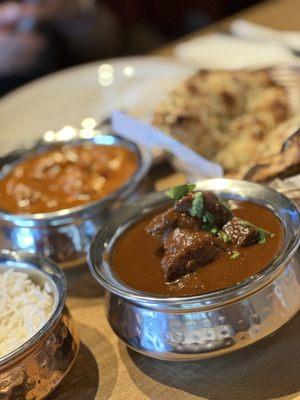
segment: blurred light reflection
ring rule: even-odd
[[[73,126],[69,125],[66,125],[60,130],[56,132],[56,140],[62,141],[67,140],[69,140],[76,136],[76,130]]]
[[[135,71],[133,67],[129,65],[125,67],[124,67],[123,71],[124,75],[128,77],[132,77],[135,73]]]
[[[114,80],[114,69],[112,65],[110,64],[102,64],[98,69],[98,81],[101,86],[107,87],[111,85],[113,85],[112,84]]]
[[[80,138],[87,139],[93,138],[97,132],[98,131],[96,131],[92,129],[81,129],[79,133]]]
[[[43,137],[46,142],[53,142],[66,141],[78,138],[78,139],[82,138],[83,139],[89,139],[102,134],[102,132],[97,129],[95,129],[97,125],[97,120],[91,117],[87,117],[82,120],[80,124],[81,128],[78,129],[71,125],[66,125],[56,132],[50,131],[45,132]]]
[[[34,251],[35,249],[35,243],[34,238],[32,232],[29,228],[22,227],[20,228],[15,230],[14,233],[16,237],[15,237],[18,247],[23,250],[30,251]]]
[[[97,123],[97,121],[93,118],[89,117],[84,119],[83,119],[81,123],[82,128],[86,129],[87,130],[92,130],[96,127]]]
[[[44,136],[44,140],[48,142],[50,142],[54,141],[56,137],[56,133],[53,131],[49,131],[45,132]]]

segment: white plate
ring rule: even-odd
[[[215,33],[213,34],[196,37],[177,45],[174,50],[174,55],[180,60],[186,64],[207,69],[228,69],[232,70],[241,69],[255,69],[273,66],[291,62],[298,63],[298,58],[292,55],[290,51],[284,47],[264,42],[260,42],[242,39],[226,34]]]
[[[144,119],[149,118],[155,104],[174,86],[182,79],[194,71],[189,67],[185,67],[179,62],[168,58],[154,57],[134,57],[115,59],[87,64],[76,67],[53,74],[35,81],[22,87],[2,98],[0,102],[0,139],[4,145],[10,141],[21,142],[41,137],[46,131],[57,131],[68,124],[78,129],[85,118],[92,118],[99,122],[106,117],[115,109],[127,111]],[[1,150],[4,150],[1,143]]]

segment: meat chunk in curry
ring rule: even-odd
[[[155,217],[146,228],[147,232],[156,238],[161,243],[163,255],[161,265],[167,282],[172,282],[214,260],[222,252],[238,254],[237,247],[252,245],[256,243],[263,243],[265,239],[265,233],[270,234],[244,220],[234,217],[229,207],[211,191],[198,191],[194,192],[190,190],[191,185],[186,185],[186,192],[183,184],[177,191],[171,191],[171,196],[176,200],[172,206]]]
[[[231,238],[231,243],[240,246],[248,246],[256,243],[259,239],[259,230],[255,227],[254,227],[235,217],[228,222],[224,225],[222,230]]]
[[[147,230],[151,235],[164,242],[168,235],[177,228],[182,228],[194,230],[199,230],[205,224],[205,220],[191,216],[190,212],[194,198],[194,194],[191,192],[175,202],[173,206],[162,213],[156,216],[148,226]],[[223,205],[219,199],[211,192],[206,191],[201,192],[203,196],[203,215],[209,213],[214,216],[214,222],[216,226],[220,228],[233,217],[231,211]]]
[[[173,232],[177,228],[187,229],[194,230],[199,230],[201,227],[202,221],[189,215],[188,213],[184,212],[179,212],[173,207],[168,209],[164,212],[156,216],[147,227],[147,232],[158,239],[163,242],[168,238],[169,234]]]
[[[214,222],[217,227],[220,228],[233,217],[233,215],[229,208],[227,208],[213,192],[207,191],[202,191],[203,203],[203,215],[208,212],[214,216]],[[194,194],[191,192],[179,200],[174,204],[174,209],[180,212],[187,213],[191,210],[194,197]],[[202,220],[202,226],[204,223]]]
[[[221,249],[213,238],[213,236],[206,232],[199,230],[192,230],[176,228],[168,237],[164,244],[165,254],[162,260],[161,265],[167,281],[173,281],[195,270],[199,267],[213,260],[219,253]]]

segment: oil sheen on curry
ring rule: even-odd
[[[134,225],[128,228],[119,238],[114,247],[112,255],[112,265],[116,274],[123,283],[130,287],[143,292],[168,296],[185,296],[206,293],[230,287],[261,271],[276,257],[283,244],[283,229],[279,220],[270,210],[256,203],[245,201],[238,202],[230,201],[226,203],[218,198],[214,193],[207,191],[201,191],[193,192],[194,185],[183,185],[171,189],[168,194],[173,200],[173,204],[168,208],[146,216]]]
[[[121,187],[135,172],[138,166],[138,161],[135,153],[126,147],[120,146],[97,145],[90,143],[76,145],[64,145],[27,158],[17,164],[0,182],[0,209],[15,213],[46,213],[74,207],[101,199]]]

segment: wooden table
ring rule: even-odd
[[[88,266],[66,271],[69,284],[68,305],[77,324],[82,342],[78,358],[71,372],[49,399],[54,400],[88,400],[99,399],[127,400],[144,399],[167,400],[203,399],[218,400],[257,400],[280,399],[300,399],[300,315],[270,339],[253,347],[220,358],[190,363],[173,363],[154,360],[130,351],[119,341],[110,328],[105,318],[104,299],[104,292],[89,274]],[[267,2],[238,14],[252,21],[283,29],[300,29],[300,0],[282,0]],[[202,33],[226,28],[231,18],[206,29]],[[172,55],[172,44],[156,52],[163,55]]]

